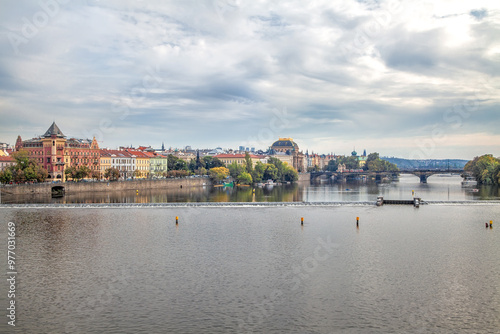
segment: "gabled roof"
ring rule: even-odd
[[[54,121],[53,123],[45,133],[42,137],[49,138],[53,135],[57,136],[55,137],[63,138],[65,137],[61,130],[58,127]]]

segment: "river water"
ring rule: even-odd
[[[485,186],[477,187],[478,191],[473,193],[474,187],[463,188],[461,184],[462,178],[458,176],[431,176],[426,184],[421,184],[416,176],[402,174],[398,182],[382,183],[368,182],[326,183],[312,184],[304,182],[280,186],[256,188],[254,193],[251,187],[224,188],[204,187],[161,190],[136,191],[104,192],[68,194],[62,198],[53,198],[49,195],[15,196],[2,195],[2,203],[6,204],[23,203],[50,203],[59,204],[82,203],[163,203],[203,202],[317,202],[376,201],[377,196],[382,196],[386,199],[412,199],[412,193],[424,200],[443,201],[478,200],[500,200],[500,191],[499,187]]]
[[[463,189],[450,178],[443,178],[426,185],[404,181],[375,188],[367,185],[323,185],[298,187],[291,198],[312,202],[374,200],[378,193],[388,197],[411,198],[411,191],[436,202],[416,208],[412,206],[359,204],[304,206],[249,206],[189,207],[110,207],[105,205],[83,208],[0,207],[0,248],[7,254],[7,222],[14,222],[16,229],[16,328],[7,325],[7,280],[0,282],[1,333],[498,333],[500,326],[500,237],[499,230],[500,206],[497,201],[480,200],[453,204],[443,202],[475,199],[483,196]],[[495,199],[490,190],[484,190],[486,199]],[[493,219],[493,229],[484,226]],[[4,257],[4,274],[8,271]]]

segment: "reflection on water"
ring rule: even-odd
[[[497,228],[485,229],[484,222],[500,216],[500,205],[453,206],[431,205],[416,209],[410,206],[273,207],[80,209],[1,209],[0,248],[6,249],[7,231],[5,221],[15,221],[17,230],[18,281],[16,299],[18,318],[15,329],[8,327],[5,320],[0,322],[0,333],[377,333],[496,333],[500,327],[500,235]],[[0,307],[6,311],[6,297],[3,292]],[[7,291],[6,280],[1,280],[0,291]],[[360,227],[356,230],[355,219],[360,216]],[[175,215],[180,217],[179,226],[175,226]],[[305,226],[300,226],[300,216],[305,218]]]
[[[462,180],[461,176],[440,177],[435,175],[430,177],[427,184],[421,184],[416,176],[403,174],[398,181],[387,183],[364,182],[358,181],[343,183],[335,183],[327,182],[312,184],[306,182],[270,187],[238,187],[234,188],[222,187],[206,187],[160,190],[142,190],[137,194],[135,190],[115,192],[105,192],[69,194],[61,198],[53,198],[49,195],[15,196],[2,195],[2,203],[145,203],[211,202],[327,202],[350,201],[375,201],[379,195],[387,199],[412,199],[412,193],[425,200],[447,201],[452,200],[483,200],[500,199],[500,190],[498,186],[478,186],[478,192],[473,192],[471,188],[464,188],[460,185]]]

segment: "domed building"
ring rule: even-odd
[[[278,138],[280,139],[276,141],[271,145],[271,150],[274,150],[274,152],[279,152],[283,153],[292,154],[293,152],[297,152],[300,150],[299,149],[298,145],[294,142],[292,138]]]
[[[271,154],[275,154],[278,159],[279,157],[281,161],[285,161],[293,166],[293,168],[299,172],[304,172],[304,156],[302,152],[299,152],[299,146],[294,142],[292,138],[279,138],[279,140],[275,141],[270,148]],[[284,159],[286,155],[291,159]]]

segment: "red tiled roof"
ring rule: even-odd
[[[135,150],[124,150],[127,152],[140,158],[149,158],[150,156],[146,154],[146,152]]]
[[[118,150],[113,150],[101,149],[100,152],[101,156],[110,156],[123,157],[127,157],[127,158],[131,157],[131,154],[126,151]]]
[[[15,159],[11,156],[0,156],[0,161],[3,162],[15,162]]]
[[[245,154],[220,154],[213,156],[220,159],[221,158],[245,158]],[[262,158],[256,155],[250,154],[250,158],[257,159],[259,159]]]
[[[155,157],[156,155],[156,154],[152,152],[148,152],[144,151],[146,152],[142,152],[143,154],[150,158]]]

